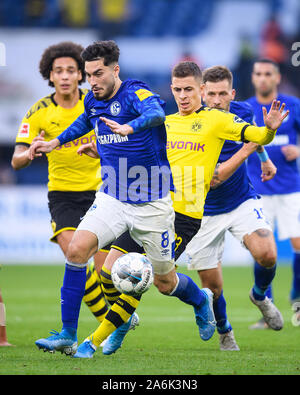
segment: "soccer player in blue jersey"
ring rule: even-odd
[[[102,41],[89,46],[82,53],[87,77],[92,89],[86,96],[84,103],[85,111],[74,123],[56,138],[48,142],[40,141],[33,144],[30,148],[30,159],[48,152],[81,136],[94,129],[97,137],[97,148],[101,163],[101,176],[103,183],[96,195],[96,199],[78,227],[67,250],[65,272],[61,295],[62,332],[36,342],[37,346],[47,351],[58,350],[67,354],[73,354],[77,348],[77,330],[80,307],[85,288],[86,266],[89,259],[96,251],[109,244],[128,229],[134,239],[141,242],[154,268],[155,278],[154,282],[161,293],[178,297],[182,301],[193,306],[200,335],[204,340],[208,340],[214,333],[215,323],[212,305],[212,293],[209,289],[201,290],[187,275],[176,275],[174,260],[174,211],[169,191],[174,188],[172,176],[166,152],[166,139],[164,102],[142,82],[130,79],[122,82],[119,76],[119,48],[114,41]],[[111,332],[122,324],[129,328],[140,298],[122,294],[112,306],[101,325],[101,337],[95,331],[94,336],[83,344],[91,354]],[[110,273],[106,270],[106,281],[110,291],[114,291]]]
[[[300,100],[295,97],[282,94],[278,92],[281,77],[278,65],[273,61],[266,59],[255,61],[251,78],[255,89],[255,96],[247,100],[253,109],[257,126],[263,125],[263,108],[269,109],[273,99],[283,100],[289,110],[289,115],[278,130],[274,141],[266,147],[266,151],[277,168],[277,174],[269,183],[261,183],[259,171],[259,159],[253,155],[248,160],[250,179],[255,189],[262,197],[265,214],[272,226],[277,226],[279,240],[289,239],[293,249],[293,279],[290,294],[290,300],[292,304],[300,299],[300,177],[297,159],[300,155],[300,148],[296,141],[300,135]],[[262,328],[267,327],[262,319],[252,328]],[[271,287],[268,295],[272,297]],[[259,268],[256,263],[255,269]]]
[[[275,275],[276,265],[276,246],[270,225],[266,221],[262,209],[261,200],[249,181],[245,161],[256,149],[263,150],[263,148],[252,143],[244,144],[244,146],[236,142],[227,140],[222,149],[211,185],[211,189],[206,198],[201,229],[189,244],[186,251],[189,258],[188,269],[197,270],[203,285],[213,290],[214,296],[214,310],[217,323],[217,329],[220,336],[220,350],[240,350],[235,340],[231,324],[227,318],[226,303],[223,293],[223,283],[221,265],[222,256],[224,249],[225,234],[227,230],[246,247],[258,263],[259,267],[255,274],[254,286],[251,291],[250,298],[263,312],[274,329],[281,329],[283,324],[281,315],[275,306],[265,296],[265,292]],[[215,66],[203,71],[203,100],[209,107],[222,109],[234,113],[240,118],[250,123],[254,122],[252,108],[246,103],[233,101],[236,92],[232,87],[232,73],[224,66]],[[270,160],[259,161],[260,175],[264,181],[270,180],[276,173],[276,169]]]
[[[222,221],[217,221],[217,226],[208,226],[208,233],[212,235],[212,240],[206,237],[205,225],[203,230],[205,237],[201,240],[201,230],[195,238],[196,241],[190,252],[191,264],[191,269],[198,269],[196,265],[198,263],[200,277],[203,282],[214,291],[215,300],[214,308],[217,313],[217,326],[220,333],[220,350],[239,350],[235,341],[231,325],[227,319],[226,310],[226,304],[222,291],[223,284],[221,274],[221,270],[219,262],[222,251],[225,233],[230,223],[230,230],[242,241],[243,235],[249,246],[252,240],[252,249],[263,266],[268,265],[272,266],[275,262],[270,254],[275,245],[269,226],[261,216],[257,218],[257,210],[261,211],[256,199],[256,194],[249,185],[249,180],[243,165],[242,171],[228,180],[228,185],[223,184],[223,197],[216,196],[217,200],[214,204],[216,210],[225,211],[227,218],[220,214],[214,217],[222,217]],[[224,162],[220,164],[218,178],[215,173],[214,184],[220,183],[232,175],[251,153],[257,148],[256,144],[247,144],[243,147],[233,142],[227,142],[222,153]],[[217,67],[211,70],[217,72],[219,81],[210,82],[209,97],[206,101],[213,107],[228,110],[230,103],[234,96],[232,88],[232,76],[228,69]],[[194,68],[192,64],[183,68],[185,77],[181,73],[180,97],[185,106],[193,104],[194,108],[201,108],[200,81],[193,74]],[[138,251],[142,254],[143,250],[130,237],[127,231],[114,242],[108,258],[112,263],[120,256],[126,252]],[[282,326],[282,318],[276,307],[267,300],[258,303],[273,324]],[[103,349],[103,354],[110,354],[118,349],[122,345],[116,330],[108,340]],[[253,114],[249,105],[233,102],[232,109],[248,121],[252,122]],[[277,171],[269,160],[262,164],[264,180],[270,179]],[[189,217],[189,222],[183,228],[175,223],[178,245],[181,246],[180,241],[189,230],[193,217]],[[202,243],[206,243],[203,259],[201,261]],[[175,251],[177,259],[185,248]],[[267,271],[268,276],[274,276],[274,269]],[[224,86],[220,89],[213,89],[214,84],[220,88],[220,81]],[[235,122],[242,122],[238,115]],[[267,240],[263,243],[262,236],[266,236]],[[79,357],[88,357],[83,352]],[[187,133],[189,128],[183,129],[183,133]],[[257,277],[255,283],[260,285]],[[248,204],[243,205],[247,200],[249,200]],[[186,155],[185,162],[190,155]],[[224,203],[228,204],[224,210]],[[234,211],[232,215],[227,211]],[[176,161],[170,163],[175,165]],[[257,243],[259,248],[255,249]],[[214,92],[216,97],[212,97]],[[232,197],[233,193],[237,197]]]

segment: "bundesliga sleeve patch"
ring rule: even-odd
[[[140,89],[136,91],[135,92],[135,93],[138,97],[140,101],[142,101],[151,96],[153,96],[153,93],[151,91],[144,89]]]
[[[28,138],[29,136],[30,125],[27,123],[22,123],[19,129],[18,136],[19,137]]]
[[[245,123],[245,121],[236,115],[235,114],[234,121],[236,123]]]

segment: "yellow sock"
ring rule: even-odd
[[[103,320],[108,310],[103,292],[101,286],[98,281],[99,277],[97,276],[96,271],[91,271],[89,265],[87,265],[86,282],[85,291],[84,295],[83,300],[86,304],[97,320],[101,323]]]
[[[95,346],[99,347],[102,342],[113,332],[124,323],[127,322],[138,306],[140,301],[140,297],[121,294],[117,301],[114,304],[108,312],[103,321],[95,331],[89,337],[92,342]]]
[[[100,273],[100,276],[102,288],[106,299],[112,306],[117,299],[118,299],[121,294],[120,293],[115,287],[111,278],[111,271],[105,267],[103,266]]]

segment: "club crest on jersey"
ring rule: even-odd
[[[115,101],[111,104],[110,109],[112,115],[116,116],[120,113],[121,109],[121,104],[117,101]]]
[[[192,127],[192,131],[197,132],[201,129],[202,125],[199,121],[195,121],[194,123],[193,121]]]

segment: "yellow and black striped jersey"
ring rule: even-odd
[[[264,127],[259,127],[253,126],[245,122],[234,114],[220,110],[203,107],[199,110],[189,115],[182,116],[178,113],[168,115],[165,122],[167,133],[167,153],[173,175],[175,190],[177,192],[171,192],[175,211],[188,216],[196,218],[202,218],[203,214],[205,199],[210,187],[210,183],[222,148],[225,140],[243,141],[248,140],[262,145],[267,144],[274,139],[276,131],[272,131]]]
[[[58,147],[47,155],[48,161],[48,175],[49,179],[48,186],[49,191],[85,191],[98,189],[100,181],[100,161],[89,157],[86,155],[78,156],[77,151],[80,145],[96,140],[95,132],[92,131],[78,139]],[[53,94],[43,98],[33,105],[22,120],[16,139],[16,144],[26,144],[30,145],[35,137],[39,135],[41,131],[45,131],[45,140],[48,141],[56,137],[63,131],[84,112],[84,98],[88,90],[84,89],[80,89],[80,97],[78,102],[73,108],[67,109],[60,106],[55,102]]]

